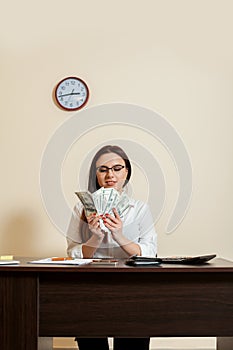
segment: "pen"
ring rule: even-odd
[[[73,258],[69,257],[55,257],[50,260],[55,261],[60,261],[73,260]]]

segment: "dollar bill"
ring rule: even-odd
[[[128,209],[129,205],[129,196],[128,198],[127,194],[123,193],[120,197],[118,202],[116,206],[116,208],[118,212],[118,213],[121,217],[123,213]]]
[[[99,215],[102,214],[103,209],[103,205],[102,194],[103,188],[100,188],[100,189],[96,191],[93,194],[92,192],[92,197],[98,213]]]
[[[107,202],[111,200],[112,194],[114,189],[112,188],[103,188],[102,191],[102,212],[104,215],[107,206],[109,206]]]
[[[105,206],[103,212],[103,214],[107,213],[112,214],[112,210],[117,202],[119,198],[119,193],[113,188],[112,187],[110,192],[109,190],[108,197],[106,199]]]
[[[91,193],[87,192],[75,192],[75,193],[78,197],[82,203],[84,207],[84,209],[86,216],[89,216],[90,214],[97,213],[97,209],[93,200]]]

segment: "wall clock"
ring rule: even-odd
[[[66,77],[66,78],[62,80],[56,85],[55,92],[55,101],[58,106],[64,110],[71,111],[75,111],[80,109],[84,107],[88,100],[89,96],[89,89],[86,83],[81,79],[77,77]]]

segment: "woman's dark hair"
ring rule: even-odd
[[[114,153],[118,155],[124,160],[125,164],[126,167],[128,171],[126,180],[124,184],[124,186],[126,185],[129,180],[131,176],[131,165],[127,155],[126,154],[119,146],[110,145],[106,145],[101,148],[95,155],[93,159],[91,164],[89,173],[88,190],[92,193],[99,189],[100,187],[97,180],[96,171],[96,163],[100,156],[104,154],[110,153]]]

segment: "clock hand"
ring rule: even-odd
[[[72,93],[74,92],[66,94],[60,95],[59,94],[58,98],[64,97],[72,95],[80,95],[80,92],[78,92],[74,93],[76,92]]]

